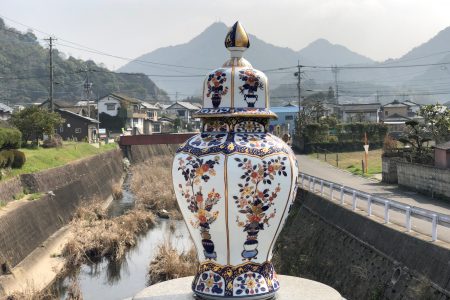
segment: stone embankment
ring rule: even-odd
[[[319,196],[300,189],[297,198],[286,224],[277,242],[275,254],[277,272],[281,274],[299,276],[322,282],[336,288],[346,299],[450,299],[450,253],[448,249],[382,224],[324,199]]]
[[[119,183],[124,173],[121,150],[115,150],[71,163],[64,166],[55,168],[32,174],[26,174],[3,183],[0,187],[3,198],[12,202],[14,195],[25,192],[30,193],[43,193],[38,199],[30,201],[22,200],[9,204],[0,211],[0,275],[7,274],[34,250],[47,240],[51,236],[70,221],[75,210],[81,203],[96,199],[104,202],[112,193],[113,187]]]

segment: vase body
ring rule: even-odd
[[[191,138],[178,149],[173,164],[173,177],[174,187],[180,208],[198,252],[200,267],[192,283],[192,288],[195,293],[206,299],[231,299],[240,298],[263,299],[272,297],[279,287],[276,275],[271,260],[273,247],[295,197],[298,168],[295,156],[290,147],[277,137],[267,132],[268,120],[261,118],[228,117],[204,121],[202,133]]]
[[[270,299],[280,287],[272,263],[272,250],[288,214],[296,193],[298,169],[296,158],[290,147],[277,137],[268,132],[270,119],[278,117],[270,111],[268,81],[264,73],[254,68],[242,55],[250,45],[248,36],[240,23],[236,22],[225,37],[225,46],[230,52],[230,58],[219,68],[208,73],[203,83],[203,106],[193,117],[200,118],[203,123],[201,133],[192,137],[177,149],[172,170],[174,188],[178,203],[198,253],[200,265],[192,283],[192,291],[203,299]]]

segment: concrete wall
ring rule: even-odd
[[[442,169],[432,166],[402,162],[397,162],[398,185],[414,189],[417,191],[432,195],[433,196],[438,196],[450,198],[450,169]]]
[[[15,266],[36,248],[44,242],[47,238],[69,222],[78,205],[93,199],[104,200],[112,193],[113,186],[119,182],[123,174],[122,155],[121,150],[115,150],[106,153],[72,163],[65,166],[44,171],[26,176],[23,182],[31,192],[45,192],[52,190],[55,196],[46,194],[39,199],[25,203],[0,216],[0,274]]]
[[[396,157],[384,157],[383,155],[382,160],[382,181],[388,183],[396,183],[398,182],[397,169],[397,162],[402,160],[402,158]]]
[[[174,155],[180,144],[161,144],[159,145],[134,145],[123,147],[124,151],[129,159],[131,163],[136,163],[143,162],[148,159],[156,155]]]
[[[0,202],[2,203],[6,203],[13,200],[15,195],[21,194],[23,191],[22,183],[20,178],[21,177],[17,176],[8,180],[0,182]]]
[[[306,191],[299,190],[299,194],[284,228],[275,246],[275,260],[277,273],[300,276],[319,281],[334,287],[347,299],[450,299],[450,251],[435,244],[421,240],[374,221]]]

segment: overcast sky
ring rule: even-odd
[[[400,57],[412,48],[430,39],[441,30],[450,25],[450,1],[446,0],[266,0],[72,0],[0,0],[0,15],[73,42],[114,55],[133,58],[161,47],[185,43],[197,35],[213,22],[220,21],[224,22],[229,26],[238,19],[242,22],[247,31],[270,43],[299,50],[318,38],[325,38],[331,42],[343,45],[354,51],[379,61]],[[59,49],[78,58],[91,58],[114,69],[124,65],[126,61],[110,57],[98,55],[59,45]],[[6,19],[7,24],[23,31],[28,28]],[[43,38],[44,34],[34,31],[38,37]]]

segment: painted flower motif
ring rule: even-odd
[[[181,194],[187,202],[189,211],[192,213],[192,218],[189,223],[195,228],[200,228],[200,233],[205,244],[205,257],[215,259],[216,255],[214,251],[214,245],[209,233],[210,226],[218,217],[220,211],[213,211],[213,207],[221,200],[221,196],[214,188],[209,191],[210,192],[204,193],[201,186],[199,186],[201,182],[208,182],[211,177],[216,175],[214,167],[220,163],[220,157],[216,156],[212,159],[207,159],[209,160],[191,156],[184,158],[179,158],[179,164],[178,169],[184,177],[186,183],[185,185],[179,184],[179,187]]]
[[[276,216],[276,209],[270,210],[281,189],[279,182],[272,190],[269,188],[262,188],[262,184],[266,185],[271,185],[276,176],[287,176],[286,167],[285,163],[288,157],[283,157],[277,156],[254,164],[250,158],[235,158],[237,165],[243,172],[240,178],[243,182],[238,184],[239,194],[233,196],[239,213],[245,216],[242,220],[238,215],[236,221],[239,227],[243,227],[243,231],[247,233],[247,244],[249,240],[256,241],[259,230],[264,230],[266,226],[270,225],[270,220]],[[246,253],[245,259],[255,258],[257,251],[250,253]],[[251,245],[256,245],[252,241]]]
[[[275,141],[273,141],[271,137],[266,134],[262,133],[238,133],[236,134],[235,135],[235,142],[240,146],[250,147],[255,148],[268,148],[276,145]]]
[[[193,138],[189,143],[190,145],[195,146],[200,148],[207,147],[217,146],[222,144],[225,142],[227,135],[226,133],[202,133],[202,134]]]

